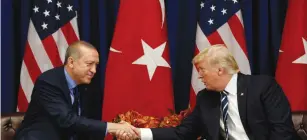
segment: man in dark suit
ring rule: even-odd
[[[96,72],[96,67],[99,62],[99,55],[96,49],[90,44],[83,41],[77,41],[69,46],[66,52],[64,66],[49,70],[41,74],[37,79],[34,86],[29,106],[22,123],[16,134],[15,140],[76,140],[81,138],[77,135],[83,134],[92,135],[99,135],[103,139],[107,132],[112,133],[119,129],[132,134],[134,133],[130,126],[124,123],[120,124],[102,122],[98,120],[89,119],[82,116],[82,104],[80,103],[80,92],[83,91],[78,87],[82,84],[89,84]],[[133,135],[128,135],[125,137],[133,138]]]
[[[185,140],[194,140],[202,135],[202,139],[211,140],[297,140],[299,139],[294,129],[291,117],[291,110],[288,101],[281,88],[274,79],[268,76],[254,76],[241,74],[234,58],[224,45],[215,45],[207,48],[195,57],[193,61],[199,72],[199,77],[205,85],[207,87],[197,94],[197,98],[196,107],[188,117],[183,120],[182,124],[174,128],[155,128],[149,129],[143,128],[134,130],[138,132],[142,140],[176,140],[180,139]],[[119,137],[126,132],[118,130],[115,134]]]

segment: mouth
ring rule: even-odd
[[[205,86],[207,85],[207,82],[206,81],[202,81]]]

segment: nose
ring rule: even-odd
[[[203,73],[200,71],[198,71],[198,79],[202,79],[203,77]]]
[[[200,70],[198,70],[198,75],[201,76],[202,75],[202,71]]]
[[[94,65],[93,65],[90,70],[90,73],[91,71],[94,75],[96,72],[96,67],[98,66]]]

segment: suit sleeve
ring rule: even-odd
[[[274,79],[270,80],[270,81],[266,90],[262,95],[262,99],[268,119],[269,122],[271,127],[270,136],[270,140],[293,140],[297,139],[293,124],[292,119],[290,106],[286,96],[285,95],[281,88]]]
[[[200,110],[198,102],[198,100],[194,109],[190,115],[182,121],[182,123],[178,126],[174,128],[152,128],[153,140],[162,140],[166,139],[171,140],[190,140],[197,139],[198,136],[200,136],[201,127],[200,124],[202,124],[200,118]]]
[[[65,130],[72,130],[76,132],[80,132],[91,133],[100,134],[104,137],[105,135],[107,123],[96,120],[88,119],[81,116],[77,116],[73,111],[69,104],[66,102],[63,94],[61,89],[53,85],[48,83],[43,80],[38,79],[36,83],[36,87],[34,92],[35,96],[34,100],[37,100],[39,104],[45,111],[50,117],[50,118],[56,125]]]

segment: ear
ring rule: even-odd
[[[74,60],[72,57],[69,57],[67,63],[68,67],[73,68],[74,64],[73,66]]]
[[[218,75],[220,76],[224,74],[225,72],[225,68],[220,67],[216,70],[218,71]]]

